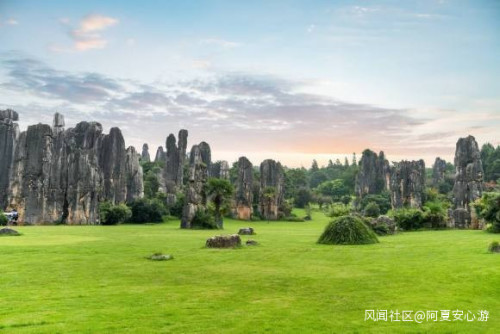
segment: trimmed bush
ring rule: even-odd
[[[318,243],[323,244],[356,245],[361,244],[369,244],[378,243],[377,235],[358,217],[350,215],[345,215],[337,218],[328,224],[320,238],[319,237]]]
[[[414,230],[422,228],[425,221],[424,213],[420,209],[406,208],[401,208],[403,209],[398,209],[390,211],[390,214],[394,219],[398,227],[404,230]]]
[[[125,204],[113,205],[109,202],[102,202],[99,206],[100,219],[102,225],[115,225],[120,224],[128,220],[132,215],[131,211]]]
[[[144,199],[138,199],[131,203],[130,206],[132,213],[130,220],[131,223],[140,223],[138,224],[147,223],[159,223],[163,222],[163,216],[169,214],[162,202],[156,199],[150,200],[142,198]]]
[[[374,202],[371,202],[367,204],[364,210],[364,215],[368,217],[370,217],[377,218],[380,214],[380,208],[378,204]]]
[[[500,245],[498,241],[493,241],[489,246],[488,251],[493,253],[496,252],[500,252]]]
[[[192,220],[191,225],[193,229],[217,229],[219,228],[217,224],[216,225],[215,217],[208,212],[209,211],[201,210],[196,210],[195,215]]]
[[[351,209],[349,205],[342,204],[338,203],[334,203],[336,204],[333,204],[328,214],[329,217],[333,217],[333,218],[342,216],[349,215],[351,211]]]
[[[3,211],[1,209],[0,212],[0,226],[6,226],[8,222],[8,220]]]

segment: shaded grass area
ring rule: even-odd
[[[488,245],[497,236],[478,231],[434,231],[412,232],[379,238],[380,244],[356,246],[333,246],[315,244],[329,219],[316,211],[311,222],[240,222],[226,219],[224,233],[236,233],[240,227],[252,226],[258,234],[242,237],[243,244],[248,239],[258,240],[260,246],[226,250],[204,249],[206,239],[221,231],[180,230],[178,220],[159,225],[85,226],[53,226],[19,227],[22,237],[0,239],[0,282],[2,289],[0,300],[0,332],[11,333],[266,333],[415,332],[451,332],[494,333],[500,326],[500,255],[486,252]],[[425,322],[421,324],[364,321],[365,309],[410,310],[487,310],[491,313],[488,322]],[[144,258],[156,252],[174,255],[174,260],[162,262],[149,261]]]

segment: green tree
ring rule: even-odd
[[[341,201],[342,197],[346,195],[349,195],[349,189],[345,188],[344,181],[340,179],[336,179],[336,180],[327,181],[322,183],[318,186],[318,190],[322,195],[329,196],[333,199],[333,201],[337,202]]]
[[[215,220],[218,228],[223,228],[223,215],[222,208],[225,203],[229,201],[234,191],[234,189],[230,182],[224,179],[210,178],[207,183],[206,188],[206,193],[208,197],[213,203],[215,207]]]

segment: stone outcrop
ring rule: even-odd
[[[245,228],[240,228],[238,232],[239,235],[254,235],[255,233],[253,228],[249,227]]]
[[[391,194],[391,203],[393,208],[400,208],[404,207],[421,208],[423,203],[425,192],[425,164],[423,160],[419,160],[417,161],[402,161],[394,165],[391,172],[390,186]]]
[[[6,207],[8,200],[9,180],[10,180],[12,164],[17,143],[19,135],[19,128],[17,123],[14,123],[20,119],[16,111],[9,109],[5,110],[0,110],[0,210]]]
[[[166,161],[166,153],[164,151],[162,146],[159,146],[156,152],[155,158],[154,162],[157,163],[155,162],[165,163]]]
[[[268,220],[277,220],[283,215],[282,208],[284,197],[284,172],[280,163],[270,159],[269,159],[262,162],[260,166],[260,198],[259,209],[262,216]]]
[[[240,157],[238,161],[238,177],[236,181],[235,202],[235,212],[238,219],[245,220],[250,220],[253,212],[253,166],[251,162],[245,157]]]
[[[228,162],[223,160],[224,161],[218,161],[214,163],[211,164],[210,171],[210,177],[222,179],[229,180],[229,166]]]
[[[167,195],[167,203],[172,204],[176,202],[176,194],[181,190],[183,183],[184,164],[186,156],[187,140],[188,134],[187,130],[180,130],[178,137],[179,139],[177,144],[174,134],[169,135],[166,140],[166,161],[164,169],[165,191]]]
[[[438,156],[435,160],[432,170],[432,183],[433,187],[437,187],[439,183],[440,183],[445,180],[446,162],[447,161],[440,159]]]
[[[185,190],[185,199],[181,222],[181,228],[193,228],[192,223],[197,211],[199,210],[206,211],[206,196],[204,192],[204,187],[208,179],[208,173],[207,166],[210,162],[203,160],[202,152],[199,145],[195,145],[191,148],[189,163],[189,178]],[[208,144],[203,148],[206,150],[210,150]],[[209,158],[206,154],[204,158]]]
[[[150,154],[149,151],[149,147],[147,143],[144,143],[142,149],[141,160],[144,162],[151,162]]]
[[[362,152],[362,157],[359,163],[360,170],[356,176],[355,187],[355,191],[358,197],[362,197],[368,194],[377,194],[384,190],[388,190],[390,187],[390,168],[389,163],[385,158],[384,152],[382,150],[378,155],[374,152],[368,149]]]
[[[453,192],[454,211],[451,217],[455,227],[463,228],[468,227],[471,221],[471,209],[470,204],[482,196],[483,188],[483,177],[484,173],[478,144],[473,136],[459,139],[456,145],[454,163],[456,171]]]
[[[241,239],[239,235],[237,234],[233,234],[231,235],[220,235],[209,238],[206,242],[206,247],[209,248],[233,248],[241,246]]]
[[[102,133],[102,126],[95,122],[80,122],[73,128],[64,130],[64,118],[59,114],[55,114],[53,126],[42,124],[29,126],[27,130],[21,133],[16,141],[10,172],[7,207],[18,209],[21,223],[30,224],[62,222],[72,224],[93,224],[99,221],[98,207],[100,202],[106,200],[115,204],[133,200],[143,195],[142,170],[139,164],[139,155],[135,153],[135,149],[129,148],[130,154],[125,149],[124,139],[119,128],[112,128],[107,135]]]

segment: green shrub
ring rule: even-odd
[[[305,219],[300,217],[294,216],[287,216],[289,217],[285,217],[281,219],[282,221],[293,222],[305,222]]]
[[[389,226],[384,222],[377,222],[377,223],[372,225],[372,228],[375,233],[380,236],[383,236],[389,234]]]
[[[490,243],[488,250],[490,252],[500,252],[500,245],[498,241],[494,241]]]
[[[403,208],[399,209],[391,210],[389,213],[390,216],[393,217],[395,222],[398,227],[404,230],[414,230],[422,228],[425,221],[424,214],[421,210],[412,208]]]
[[[216,218],[207,211],[199,209],[195,213],[195,215],[192,220],[191,225],[193,229],[218,229],[215,219]]]
[[[380,214],[380,208],[378,204],[374,202],[371,202],[367,204],[364,209],[364,215],[368,217],[372,217],[375,218],[379,216]]]
[[[180,192],[176,194],[176,201],[173,205],[168,207],[168,212],[169,210],[170,214],[178,218],[182,218],[182,213],[184,205],[185,199],[185,194],[181,192]]]
[[[106,202],[102,202],[99,206],[100,220],[102,225],[116,225],[124,222],[131,218],[132,214],[131,210],[124,204],[113,205],[107,201]]]
[[[160,200],[154,199],[151,200],[143,198],[144,199],[138,199],[131,203],[130,206],[132,213],[130,220],[131,223],[159,223],[163,222],[163,216],[168,214],[168,212],[163,204]]]
[[[0,212],[0,226],[6,226],[8,222],[8,220],[3,211],[1,209]]]
[[[442,202],[436,199],[433,201],[426,202],[423,208],[424,210],[424,219],[423,226],[429,228],[434,228],[434,229],[446,227],[447,215],[446,209],[447,209],[446,205]]]
[[[305,188],[299,188],[294,198],[294,205],[298,208],[305,208],[311,201],[312,203],[313,197],[312,193],[309,189]]]
[[[485,192],[482,197],[474,202],[473,205],[479,217],[485,220],[486,222],[492,225],[486,230],[489,232],[496,233],[500,233],[500,192]]]
[[[351,215],[346,215],[338,217],[328,224],[323,233],[319,238],[318,243],[323,244],[343,244],[347,245],[366,244],[378,243],[378,240],[374,232],[358,217]]]
[[[360,205],[359,209],[364,212],[364,210],[368,204],[373,202],[377,204],[378,205],[380,210],[380,214],[386,214],[391,208],[391,206],[390,193],[386,192],[383,192],[379,194],[369,194],[364,196],[360,201]]]
[[[335,218],[336,217],[342,216],[349,215],[351,211],[351,207],[348,205],[337,203],[333,204],[332,204],[331,208],[328,213],[327,216]]]

